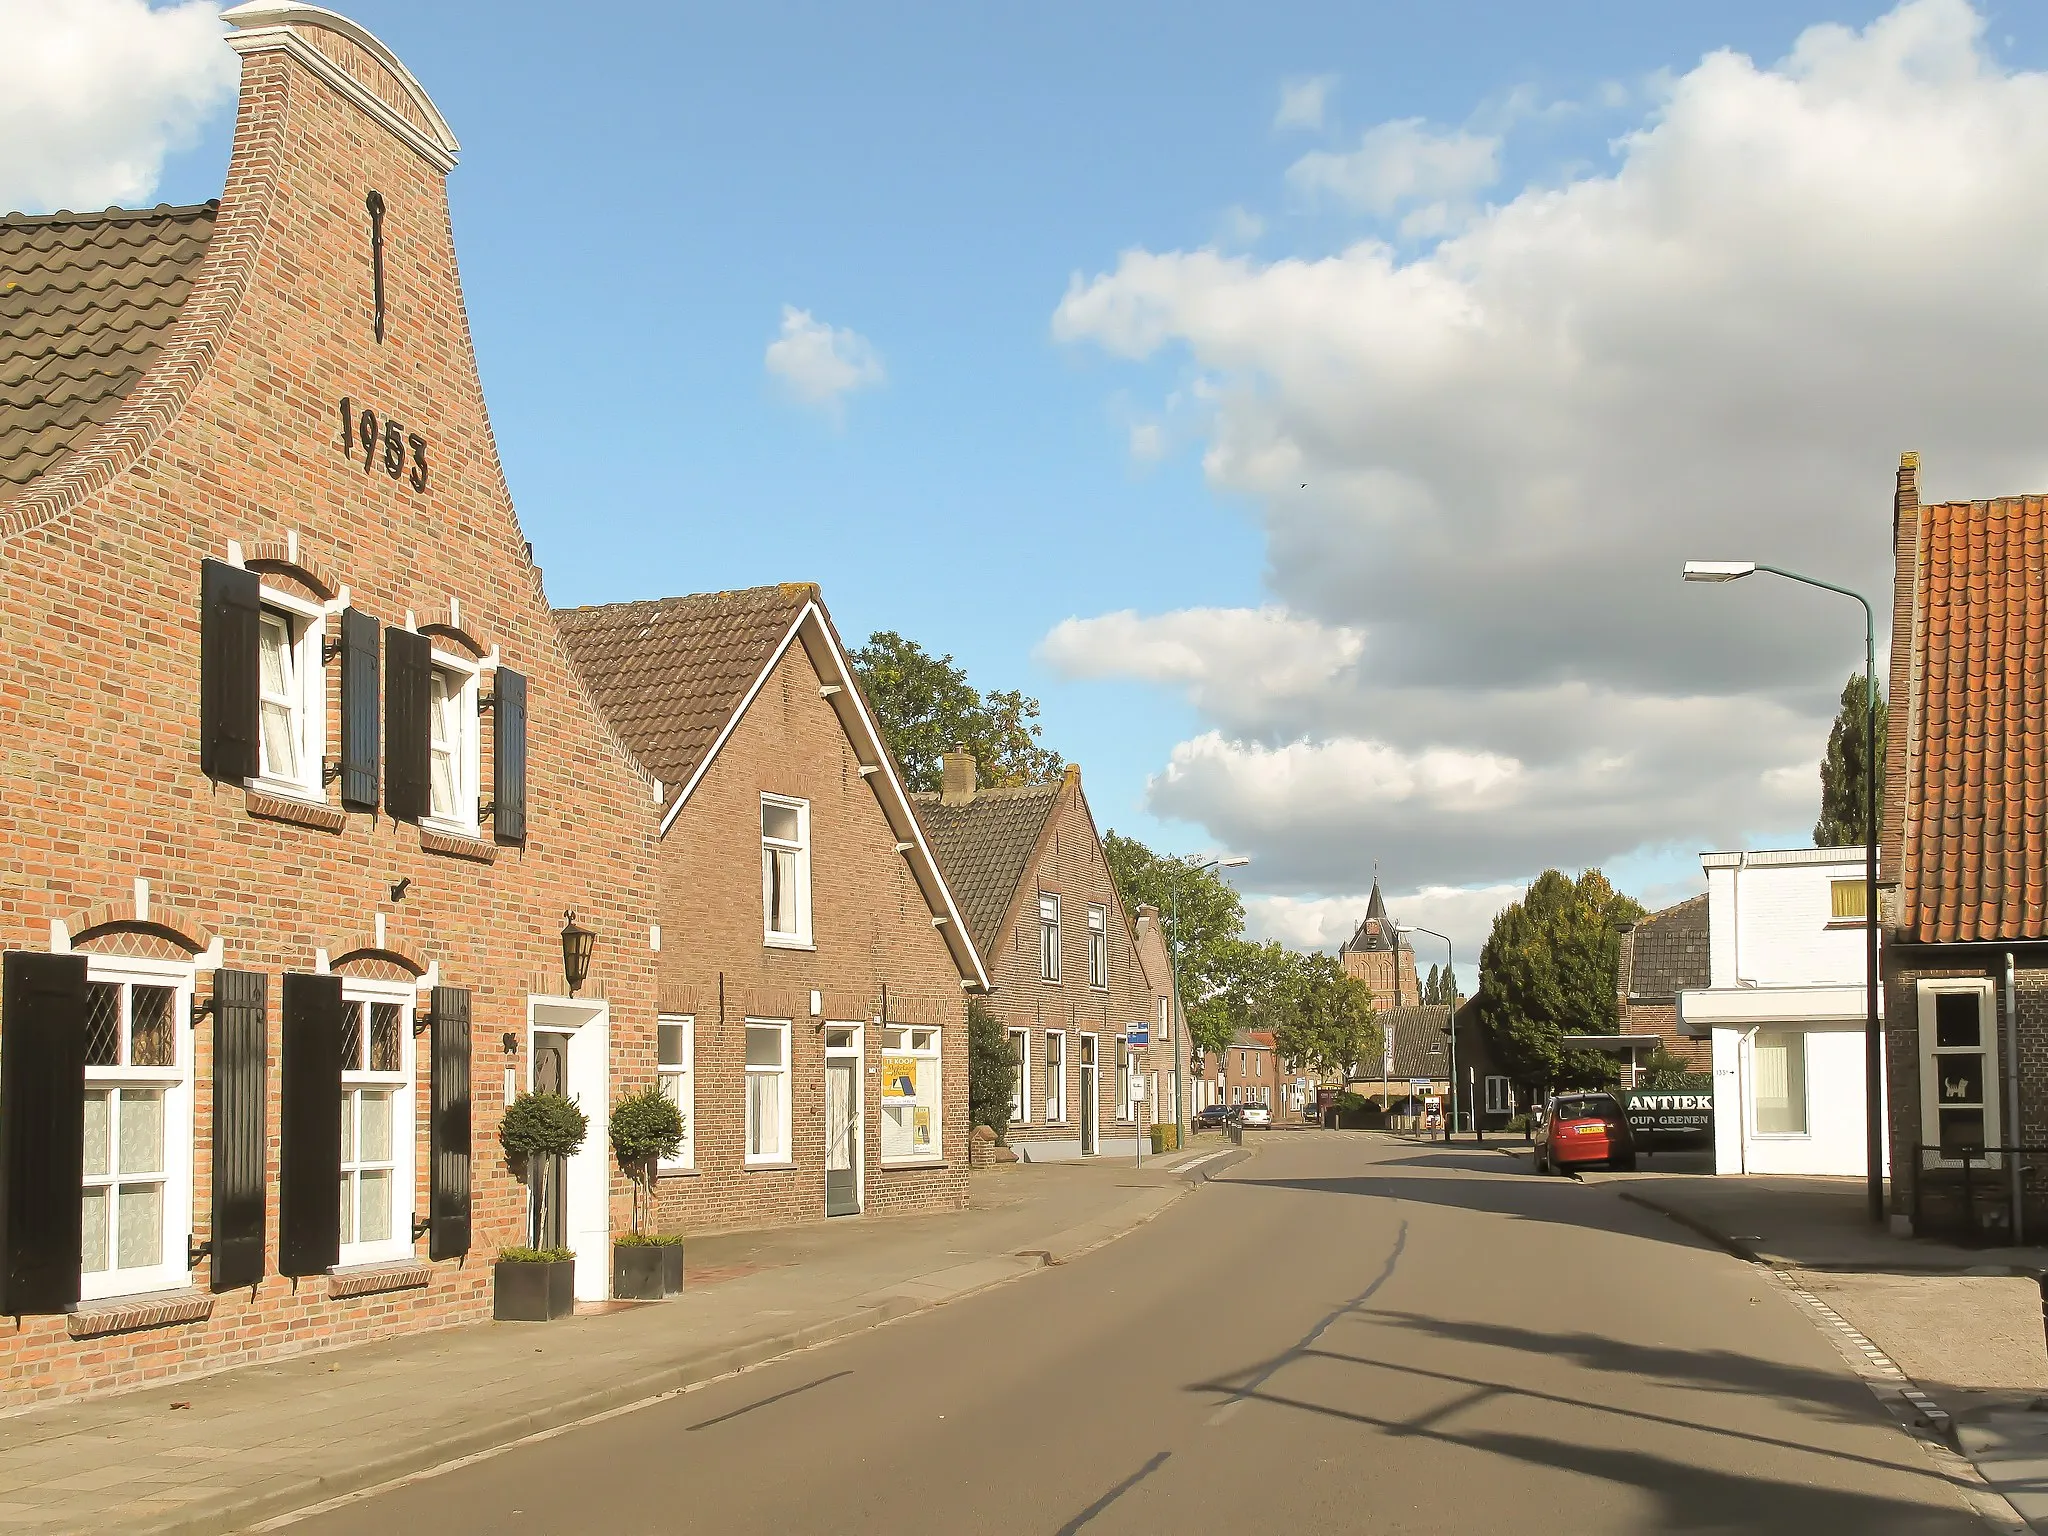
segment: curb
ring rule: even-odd
[[[1167,1197],[1137,1217],[1119,1216],[1065,1229],[1048,1239],[1044,1248],[968,1262],[1015,1261],[1013,1271],[940,1297],[889,1296],[814,1323],[716,1349],[664,1365],[654,1372],[476,1427],[408,1445],[404,1450],[261,1494],[232,1498],[206,1509],[175,1511],[160,1520],[128,1527],[145,1536],[226,1536],[514,1444],[530,1437],[631,1408],[979,1294],[1101,1248],[1148,1223],[1206,1179],[1190,1179],[1159,1187]],[[938,1270],[896,1283],[912,1287],[948,1271]],[[1126,1201],[1123,1211],[1148,1202]]]

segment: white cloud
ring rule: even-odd
[[[1170,445],[1165,427],[1157,421],[1140,421],[1131,425],[1128,434],[1130,455],[1140,463],[1156,462],[1168,453]]]
[[[1260,215],[1239,205],[1233,205],[1225,209],[1220,221],[1218,239],[1221,245],[1240,249],[1254,244],[1265,234],[1266,222]]]
[[[205,120],[233,96],[237,77],[236,56],[223,44],[218,5],[202,0],[154,10],[142,0],[0,0],[0,159],[0,210],[39,212],[144,203],[154,194],[166,153],[191,143]]]
[[[1289,80],[1282,83],[1279,103],[1273,126],[1277,129],[1320,129],[1324,124],[1329,97],[1337,82],[1336,75],[1325,75]]]
[[[1312,151],[1295,162],[1286,173],[1289,186],[1312,205],[1327,200],[1359,212],[1385,217],[1404,207],[1420,207],[1424,218],[1444,222],[1449,209],[1463,204],[1498,178],[1500,138],[1463,130],[1434,132],[1419,117],[1380,124],[1364,134],[1358,148],[1349,152]]]
[[[766,347],[765,366],[799,401],[836,410],[846,395],[857,390],[879,385],[886,379],[882,361],[871,343],[857,332],[820,322],[808,311],[784,305],[780,335]]]
[[[1152,780],[1151,807],[1255,855],[1260,889],[1297,898],[1360,890],[1377,855],[1391,887],[1518,882],[1540,867],[1611,863],[1639,848],[1730,846],[1812,824],[1820,751],[1843,677],[1862,662],[1859,614],[1840,598],[1764,578],[1717,589],[1680,586],[1684,558],[1764,558],[1885,596],[1890,591],[1890,475],[1900,449],[1922,449],[1928,495],[1980,496],[2048,487],[2034,384],[2048,341],[2039,252],[2048,247],[2048,74],[2007,69],[1981,44],[1982,18],[1963,0],[1909,0],[1865,29],[1811,27],[1775,65],[1720,51],[1665,79],[1605,170],[1522,192],[1472,214],[1435,247],[1409,254],[1372,239],[1327,256],[1265,260],[1208,249],[1126,252],[1113,271],[1074,280],[1053,321],[1056,336],[1137,360],[1171,352],[1209,389],[1199,429],[1209,483],[1262,509],[1268,594],[1261,608],[1071,620],[1047,637],[1046,656],[1068,672],[1140,677],[1185,694],[1204,720]],[[1414,207],[1420,181],[1368,183],[1360,201]]]

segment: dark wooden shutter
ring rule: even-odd
[[[215,973],[213,988],[213,1096],[210,1284],[216,1291],[257,1285],[264,1273],[267,1229],[267,977],[262,973],[224,970]]]
[[[80,1300],[87,965],[83,956],[11,952],[4,955],[4,979],[0,979],[0,1313],[15,1315],[62,1313]]]
[[[322,1273],[338,1261],[343,1002],[341,977],[287,973],[283,978],[281,1074],[279,1273],[290,1277]]]
[[[527,679],[519,673],[500,666],[495,675],[493,716],[494,742],[493,829],[497,842],[523,844],[526,838]]]
[[[396,819],[417,821],[430,812],[430,730],[431,642],[426,636],[394,627],[385,631],[386,738],[385,747],[386,776],[385,791],[386,810]]]
[[[471,993],[465,989],[438,986],[431,993],[430,1258],[436,1260],[460,1257],[469,1251],[471,1236]]]
[[[259,773],[260,657],[260,579],[255,573],[211,559],[202,561],[201,692],[201,765],[203,773],[217,780],[239,780]]]
[[[349,808],[374,812],[379,806],[380,715],[379,702],[379,627],[374,617],[350,606],[341,617],[341,800]]]

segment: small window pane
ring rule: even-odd
[[[764,802],[762,806],[762,829],[764,837],[780,841],[795,842],[800,841],[800,820],[798,808]]]
[[[1981,1045],[1981,1031],[1979,994],[1975,992],[1941,992],[1935,997],[1936,1049],[1971,1048]]]
[[[746,1049],[747,1048],[746,1064],[751,1067],[779,1068],[784,1065],[784,1032],[780,1027],[749,1025],[747,1029]]]
[[[119,1095],[119,1171],[123,1174],[161,1173],[164,1167],[164,1095],[160,1092],[140,1092],[130,1089]]]
[[[402,1071],[402,1017],[400,1005],[392,1003],[372,1003],[371,1011],[370,1071],[395,1073]]]
[[[121,988],[114,983],[89,983],[86,1012],[86,1066],[91,1067],[110,1067],[120,1065],[120,1020]]]
[[[103,1187],[87,1188],[83,1193],[82,1252],[82,1272],[87,1273],[103,1273],[109,1268],[108,1227],[110,1191]]]
[[[341,1119],[341,1160],[345,1163],[355,1161],[355,1126],[360,1094],[344,1091]]]
[[[1860,920],[1865,914],[1866,904],[1866,886],[1864,880],[1831,880],[1831,918],[1838,920]]]
[[[1941,1109],[1939,1113],[1940,1148],[1944,1156],[1959,1156],[1966,1150],[1981,1151],[1985,1146],[1985,1117],[1982,1109]]]
[[[355,1242],[355,1175],[344,1173],[340,1181],[340,1214],[339,1237],[341,1243],[347,1244]],[[344,1136],[346,1141],[347,1112],[344,1116]]]
[[[392,1158],[392,1094],[366,1092],[360,1095],[361,1108],[356,1159],[362,1162],[385,1162]]]
[[[131,989],[130,1063],[138,1067],[170,1067],[175,1065],[175,1035],[172,1024],[174,994],[170,989],[138,985]]]
[[[681,1068],[686,1062],[686,1026],[678,1024],[660,1024],[658,1028],[659,1066]]]
[[[747,1077],[748,1107],[748,1155],[758,1157],[774,1156],[782,1151],[780,1091],[782,1079],[779,1073],[760,1072]]]
[[[298,778],[299,767],[292,708],[287,704],[265,699],[261,708],[263,767],[272,776],[289,779]]]
[[[151,1267],[162,1262],[163,1233],[162,1186],[158,1184],[121,1186],[119,1195],[118,1214],[117,1267],[125,1269]]]
[[[1983,1053],[1960,1053],[1936,1056],[1934,1064],[1937,1077],[1937,1101],[1944,1105],[1980,1105],[1984,1103],[1984,1079],[1985,1057]]]
[[[367,1243],[388,1240],[392,1235],[392,1201],[391,1176],[388,1171],[365,1171],[359,1177],[359,1229],[357,1241]]]
[[[773,933],[791,935],[798,933],[797,903],[796,854],[793,850],[770,847],[764,850],[764,864],[768,929]]]
[[[111,1106],[111,1093],[107,1091],[88,1091],[84,1099],[84,1173],[88,1176],[104,1176],[111,1171],[109,1159],[109,1141]]]
[[[351,1000],[343,1008],[341,1057],[344,1071],[354,1072],[364,1070],[362,1014],[365,1005]]]

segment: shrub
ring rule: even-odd
[[[621,1166],[635,1177],[633,1230],[636,1235],[644,1229],[643,1215],[651,1217],[658,1160],[675,1156],[680,1149],[685,1126],[678,1106],[657,1087],[650,1087],[617,1102],[610,1113],[610,1141]]]
[[[580,1150],[588,1134],[588,1116],[573,1100],[556,1093],[530,1092],[519,1095],[507,1108],[500,1127],[500,1143],[515,1162],[526,1163],[535,1158],[568,1157]]]
[[[1016,1089],[1017,1065],[1005,1026],[981,998],[973,997],[968,1004],[969,1124],[990,1126],[1000,1143],[1006,1137],[1012,1099]]]
[[[1151,1125],[1150,1130],[1151,1149],[1156,1155],[1178,1150],[1178,1126],[1170,1123]]]
[[[572,1260],[575,1256],[571,1250],[564,1248],[538,1248],[526,1246],[500,1248],[498,1255],[499,1262],[518,1263],[548,1263]]]
[[[614,1244],[621,1247],[657,1247],[684,1246],[685,1235],[672,1233],[644,1233],[635,1231],[615,1237]]]

